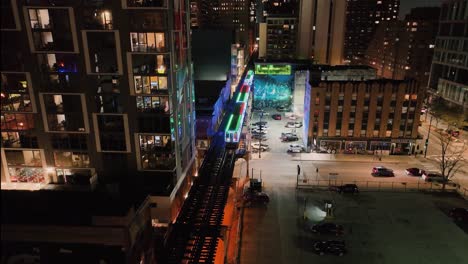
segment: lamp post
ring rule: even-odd
[[[432,112],[431,114],[429,126],[428,131],[427,137],[425,143],[425,147],[424,158],[426,158],[427,154],[428,147],[430,134],[432,123],[433,115],[434,113]]]
[[[261,153],[262,149],[261,145],[262,135],[262,122],[263,112],[261,112],[260,115],[260,119],[259,126],[260,130],[259,137],[259,160],[261,157]]]

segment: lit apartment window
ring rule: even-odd
[[[85,125],[85,121],[82,104],[83,103],[81,95],[73,94],[43,94],[43,100],[44,104],[48,131],[52,131],[63,132],[67,131],[72,132],[86,132]]]
[[[89,155],[88,154],[83,152],[61,151],[55,151],[54,154],[55,167],[66,168],[70,167],[81,168],[88,168],[90,165]]]
[[[3,129],[2,128],[1,137],[2,147],[7,148],[38,148],[38,146],[37,137],[32,134],[31,132],[25,131],[21,132],[9,131],[3,131]]]
[[[83,11],[84,17],[84,27],[87,29],[113,29],[113,20],[112,13],[110,10],[100,9],[88,8]]]
[[[174,143],[171,139],[171,135],[139,134],[138,139],[140,155],[139,159],[140,163],[139,165],[141,169],[146,170],[172,170],[175,168],[175,164]]]
[[[33,114],[25,114],[13,113],[9,114],[5,113],[1,113],[1,131],[9,131],[7,130],[20,131],[34,129],[35,126],[34,121]]]
[[[70,15],[70,10],[67,8],[58,8],[42,9],[28,8],[27,12],[29,19],[30,28],[28,30],[31,34],[34,47],[32,51],[65,51],[70,52],[75,51],[74,37],[71,26]]]
[[[169,101],[169,97],[167,96],[137,96],[136,98],[136,102],[137,110],[140,112],[166,113],[166,114],[170,113]]]
[[[43,164],[42,157],[40,150],[9,150],[5,150],[5,154],[6,162],[8,166],[8,170],[10,177],[10,182],[31,183],[45,183],[44,171],[42,167]]]
[[[0,95],[1,99],[1,108],[2,112],[33,112],[33,109],[29,85],[25,73],[1,73],[1,91]]]
[[[124,8],[132,7],[143,8],[153,8],[164,7],[168,4],[166,4],[167,0],[122,0],[123,4],[124,4]]]
[[[130,33],[131,45],[131,51],[136,52],[160,52],[165,51],[165,37],[164,33],[158,32],[160,33],[154,32],[146,32],[140,33],[132,32]]]

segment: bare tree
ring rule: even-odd
[[[464,152],[467,147],[465,140],[463,143],[455,145],[451,135],[443,131],[437,131],[436,136],[439,140],[441,148],[441,154],[439,162],[439,167],[441,174],[444,178],[442,189],[445,190],[445,187],[449,180],[454,177],[457,172],[462,166],[464,159]]]

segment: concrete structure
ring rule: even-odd
[[[344,56],[347,63],[356,64],[360,64],[363,57],[374,34],[377,27],[381,22],[388,21],[394,21],[398,19],[400,0],[361,0],[359,1],[347,1],[346,12],[346,29],[344,41]]]
[[[151,195],[151,215],[154,222],[167,223],[175,218],[189,188],[194,173],[195,147],[195,116],[189,26],[189,6],[186,0],[168,1],[77,1],[2,1],[2,15],[7,14],[10,21],[2,24],[1,37],[2,54],[1,59],[2,95],[1,123],[2,137],[1,160],[2,193],[14,189],[83,191],[83,197],[95,192],[111,192],[114,196]],[[38,205],[31,202],[30,207],[40,206],[45,214],[50,210],[62,210],[52,202]],[[26,214],[32,225],[37,217]]]
[[[406,17],[404,21],[397,21],[393,20],[381,22],[378,27],[362,62],[377,69],[377,75],[384,78],[397,79],[414,78],[420,85],[425,87],[428,79],[430,68],[430,63],[433,53],[439,13],[440,9],[437,7],[425,7],[423,8],[414,8]]]
[[[432,91],[436,92],[452,105],[463,107],[466,114],[468,110],[468,11],[468,0],[453,0],[442,3],[439,29],[435,45],[435,50],[431,70],[431,74],[429,82],[429,87]]]
[[[345,32],[346,0],[314,0],[312,1],[301,1],[299,11],[300,9],[298,28],[299,26],[297,45],[298,58],[303,59],[312,59],[317,63],[322,64],[339,65],[343,64],[343,47]]]
[[[317,85],[312,84],[310,100],[310,111],[308,135],[308,142],[315,143],[316,150],[323,151],[353,153],[366,153],[370,151],[381,150],[391,154],[411,154],[415,149],[419,122],[420,110],[425,92],[413,81],[402,81],[379,79],[381,80],[349,81],[327,81],[321,82]]]

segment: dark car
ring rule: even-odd
[[[332,234],[337,236],[339,235],[343,235],[344,231],[344,230],[343,226],[333,223],[328,223],[330,222],[326,223],[322,223],[314,225],[310,228],[310,231],[314,232],[312,233],[323,234]]]
[[[330,188],[330,189],[335,191],[339,193],[359,193],[359,189],[357,185],[355,184],[343,184],[345,185],[338,186],[334,186]]]
[[[371,174],[373,176],[382,176],[391,177],[395,176],[393,172],[394,171],[385,167],[374,167]]]
[[[422,176],[424,172],[424,171],[418,168],[409,168],[405,170],[405,173],[410,176]]]
[[[300,139],[297,136],[293,135],[287,135],[289,136],[282,137],[282,141],[284,142],[288,142],[297,141]]]
[[[445,131],[450,135],[454,137],[458,137],[460,135],[460,131],[459,130],[455,130],[449,129]]]
[[[249,191],[244,194],[243,198],[246,205],[259,204],[263,205],[267,205],[269,202],[269,197],[266,193],[262,192],[259,192]]]
[[[450,217],[451,217],[455,220],[461,222],[468,222],[468,209],[462,208],[453,208],[449,213]]]
[[[281,120],[282,119],[281,114],[273,114],[272,117],[274,120]]]
[[[263,126],[267,125],[268,122],[264,121],[259,121],[254,123],[251,125],[258,126]]]
[[[339,256],[343,256],[347,252],[344,241],[336,240],[331,240],[327,241],[320,241],[316,242],[313,244],[313,248],[316,253],[320,255],[329,254],[331,254]]]
[[[468,126],[462,126],[462,128],[461,129],[465,131],[468,131]]]
[[[276,107],[276,110],[280,112],[285,112],[290,111],[290,108],[287,106],[284,105]]]

